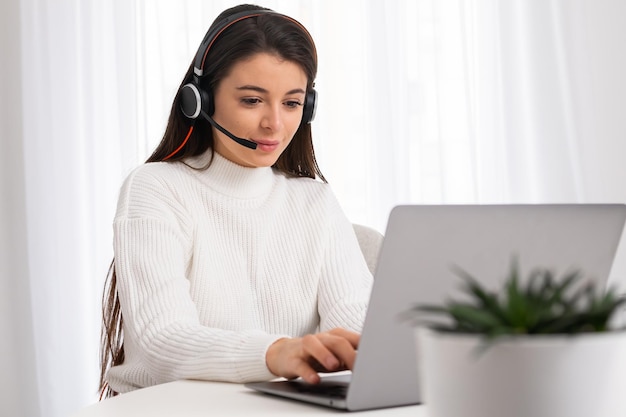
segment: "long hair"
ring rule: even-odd
[[[275,54],[300,66],[307,76],[307,90],[312,89],[317,71],[317,56],[315,46],[311,37],[304,27],[292,19],[276,13],[265,13],[258,16],[243,19],[224,30],[208,52],[205,62],[205,74],[201,80],[201,88],[212,93],[235,64],[253,55],[264,52]],[[122,311],[117,291],[117,277],[113,260],[108,272],[103,297],[103,306],[100,359],[100,380],[99,385],[100,399],[118,395],[108,384],[106,376],[109,369],[124,362],[124,340]],[[159,162],[174,153],[167,161],[177,161],[209,151],[214,152],[214,140],[211,125],[205,120],[195,120],[189,138],[180,150],[176,151],[190,131],[190,122],[182,113],[180,106],[181,97],[178,93],[173,102],[163,138],[146,162]],[[310,124],[302,122],[289,145],[273,165],[274,169],[288,176],[318,178],[326,182],[315,159]],[[258,10],[271,10],[252,5],[241,5],[226,10],[218,16],[210,27],[209,32],[226,18],[240,12]],[[181,83],[181,87],[193,78],[193,61]]]

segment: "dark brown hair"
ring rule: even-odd
[[[258,10],[269,11],[258,16],[244,19],[230,26],[219,35],[219,40],[212,45],[205,60],[204,75],[201,80],[201,87],[207,91],[214,91],[221,81],[235,64],[257,53],[268,52],[299,65],[307,75],[307,89],[312,90],[317,70],[317,58],[315,46],[309,34],[304,27],[292,19],[258,6],[250,5],[240,5],[227,10],[220,14],[209,28],[209,32],[226,18],[240,12]],[[113,260],[108,272],[103,298],[103,318],[101,339],[99,392],[101,399],[117,395],[107,383],[106,376],[109,369],[124,362],[123,327],[122,311],[117,291],[115,265]],[[287,176],[317,178],[326,182],[315,159],[310,124],[301,123],[291,142],[272,167]],[[180,93],[173,101],[166,129],[162,140],[146,162],[162,161],[179,147],[189,131],[190,122],[180,111]],[[191,156],[199,155],[209,150],[214,153],[214,141],[211,125],[203,119],[197,119],[188,140],[182,148],[169,158],[167,162],[180,161]],[[193,79],[193,61],[182,82],[181,86]]]

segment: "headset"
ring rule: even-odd
[[[268,10],[253,10],[236,13],[225,18],[208,31],[199,47],[194,59],[194,64],[192,80],[181,87],[179,91],[180,101],[180,108],[184,116],[192,121],[202,116],[217,129],[241,145],[256,150],[256,143],[236,136],[218,124],[212,117],[215,109],[212,92],[201,88],[201,80],[205,75],[205,62],[211,47],[225,30],[238,22],[246,19],[269,14],[282,17],[298,25],[309,38],[314,46],[312,37],[303,25],[291,17]],[[303,114],[301,124],[307,124],[312,122],[316,114],[317,92],[312,88],[306,92],[303,108]],[[193,125],[183,143],[173,152],[163,160],[166,160],[180,151],[190,137]]]

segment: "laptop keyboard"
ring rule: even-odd
[[[330,382],[325,382],[318,384],[309,384],[297,381],[288,381],[289,385],[298,392],[302,393],[320,395],[331,398],[345,398],[347,394],[348,385],[344,383]]]

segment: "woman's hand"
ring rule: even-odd
[[[268,348],[266,355],[266,362],[269,370],[275,375],[291,379],[301,377],[308,383],[319,383],[320,379],[318,372],[334,372],[353,368],[360,336],[359,334],[341,328],[337,328],[330,331],[309,335],[299,338],[287,338],[279,339]]]

